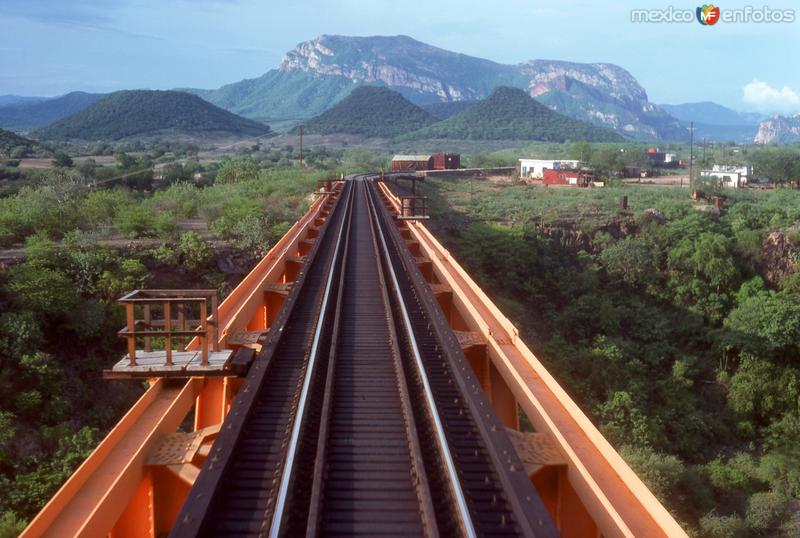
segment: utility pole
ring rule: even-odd
[[[300,134],[299,132],[300,140],[300,154],[299,158],[300,162],[300,168],[303,168],[303,157],[304,159],[303,150],[303,132],[304,126],[300,124]]]
[[[703,160],[705,164],[706,154],[706,139],[707,138],[703,137]]]
[[[693,122],[690,122],[690,148],[689,171],[689,184],[690,190],[692,186],[693,172],[693,130],[694,132]]]

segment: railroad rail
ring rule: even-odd
[[[278,319],[235,402],[173,528],[171,536],[393,535],[400,536],[556,536],[552,523],[499,422],[480,390],[467,390],[479,386],[456,349],[440,336],[444,328],[432,320],[413,265],[396,229],[366,175],[347,182]]]
[[[520,339],[518,331],[423,224],[426,212],[403,202],[384,181],[393,174],[367,174],[324,183],[304,214],[206,320],[208,345],[216,349],[206,368],[177,364],[183,355],[200,356],[204,342],[197,338],[175,354],[175,364],[152,367],[154,359],[146,349],[133,351],[149,365],[130,366],[130,357],[103,374],[107,377],[148,377],[150,387],[25,529],[22,538],[75,536],[93,537],[346,535],[495,536],[686,537],[683,530]],[[520,432],[520,408],[531,421],[536,432]],[[193,432],[177,430],[192,413]],[[144,313],[144,325],[161,328]],[[176,328],[164,319],[164,330]]]

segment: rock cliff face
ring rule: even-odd
[[[405,90],[418,94],[416,99],[430,102],[473,100],[486,96],[496,85],[511,82],[522,83],[522,76],[512,67],[451,52],[419,42],[407,36],[394,36],[356,37],[323,35],[313,40],[301,43],[294,49],[286,54],[278,70],[282,72],[302,72],[320,76],[339,76],[360,84],[382,84],[397,90]]]
[[[789,117],[777,115],[760,123],[758,132],[754,138],[754,142],[760,144],[769,144],[773,143],[782,144],[792,143],[800,141],[800,113]]]
[[[302,109],[304,117],[316,115],[334,104],[353,88],[362,85],[383,85],[399,92],[417,104],[479,100],[487,96],[498,86],[511,86],[525,89],[531,96],[560,113],[616,130],[630,137],[680,139],[688,135],[673,117],[648,101],[646,92],[631,74],[620,67],[606,63],[586,64],[548,60],[534,60],[515,65],[506,65],[441,49],[404,36],[357,37],[324,35],[315,39],[301,43],[285,55],[279,67],[258,79],[244,81],[210,92],[197,91],[198,95],[238,113],[253,117],[285,118]],[[270,109],[254,107],[254,95],[269,96],[259,102],[269,103]]]
[[[530,78],[529,87],[533,96],[534,88],[538,88],[539,93],[542,89],[567,91],[566,81],[576,81],[603,93],[610,99],[630,108],[641,107],[648,103],[647,95],[644,89],[629,72],[615,65],[604,63],[585,64],[548,60],[534,60],[519,65],[521,71]]]

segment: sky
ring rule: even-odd
[[[532,59],[614,63],[630,71],[645,88],[652,102],[673,104],[711,100],[737,110],[788,113],[800,113],[800,3],[771,1],[719,5],[722,10],[746,7],[797,10],[795,23],[725,23],[705,27],[694,20],[687,23],[638,23],[631,20],[631,9],[687,9],[693,12],[698,5],[667,0],[663,2],[619,1],[615,2],[511,0],[301,0],[0,0],[0,94],[52,96],[76,90],[103,92],[125,89],[211,88],[258,76],[279,65],[283,54],[298,43],[323,34],[364,35],[408,35],[435,46],[504,63],[516,63]]]

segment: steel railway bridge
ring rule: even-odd
[[[127,325],[119,334],[128,341],[128,356],[104,373],[107,378],[147,379],[150,387],[30,524],[22,536],[192,537],[197,536],[448,536],[683,537],[685,533],[523,343],[518,332],[426,228],[423,197],[396,197],[380,176],[365,174],[322,184],[313,205],[220,305],[213,290],[138,290],[121,299],[127,314]],[[520,432],[520,408],[531,420],[536,432]]]

